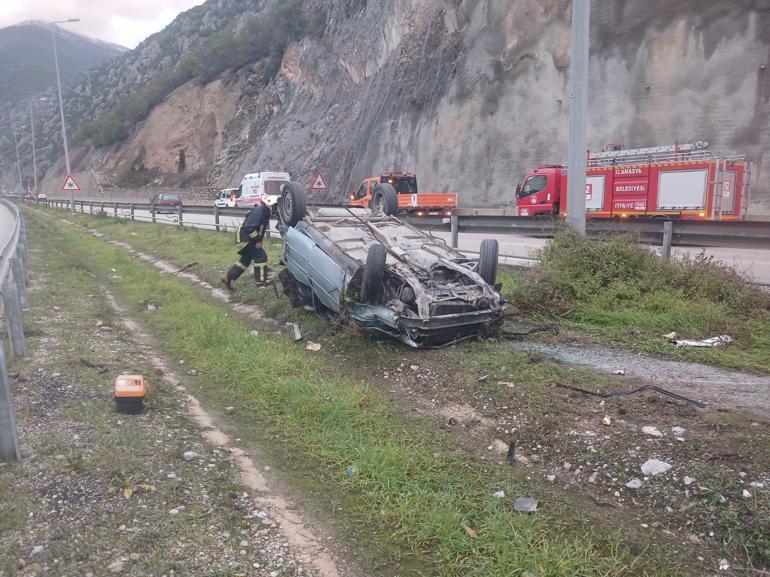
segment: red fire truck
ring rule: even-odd
[[[707,143],[701,141],[694,143],[680,144],[638,149],[614,149],[588,154],[586,174],[586,204],[587,216],[600,218],[655,217],[697,220],[737,220],[745,217],[750,190],[750,165],[743,156],[730,154],[716,154],[706,150]],[[567,167],[559,165],[543,165],[531,171],[516,188],[516,206],[518,216],[541,216],[565,214],[567,190]]]

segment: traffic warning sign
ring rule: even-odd
[[[321,173],[317,173],[317,174],[311,187],[312,190],[327,190],[328,187]]]
[[[81,190],[79,186],[75,181],[71,175],[68,175],[62,187],[62,191],[79,191]]]

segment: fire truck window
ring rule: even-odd
[[[542,190],[546,187],[547,181],[547,177],[544,175],[540,175],[536,176],[533,176],[527,179],[521,192],[521,196],[524,197],[534,194]]]

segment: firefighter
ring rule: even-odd
[[[270,210],[262,201],[262,197],[258,197],[257,202],[246,216],[238,231],[238,248],[239,260],[232,265],[223,276],[221,280],[228,289],[232,289],[232,282],[239,278],[252,262],[254,263],[254,277],[256,282],[262,284],[266,282],[268,269],[267,263],[268,259],[267,254],[262,246],[263,238],[269,226]]]

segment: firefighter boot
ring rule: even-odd
[[[268,264],[254,264],[254,278],[257,284],[263,284],[267,282],[268,268]]]
[[[232,289],[232,282],[236,280],[243,274],[244,270],[242,266],[238,263],[231,266],[223,276],[221,280],[228,289]]]

